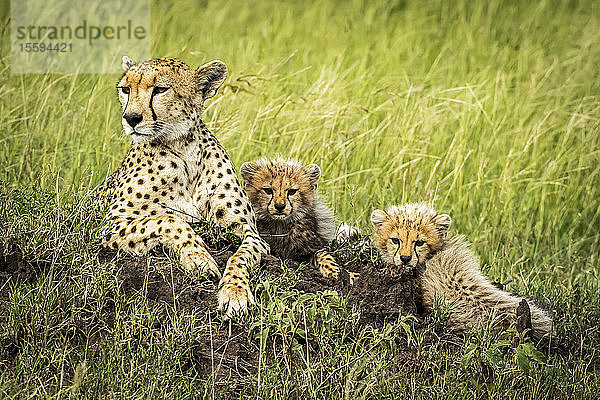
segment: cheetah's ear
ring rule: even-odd
[[[371,215],[370,220],[375,230],[378,230],[383,224],[387,219],[388,217],[387,213],[385,211],[377,209],[373,211]]]
[[[132,59],[127,56],[123,56],[122,59],[122,66],[123,72],[127,72],[132,66],[136,64]]]
[[[200,66],[195,72],[197,83],[203,97],[203,101],[214,96],[219,88],[225,80],[227,76],[227,67],[222,61],[216,60]]]
[[[316,164],[310,164],[303,167],[303,168],[308,177],[311,184],[315,186],[318,182],[321,176],[321,171],[320,167]]]
[[[241,165],[240,170],[240,174],[242,178],[246,184],[250,184],[255,174],[258,170],[258,165],[254,162],[246,162]]]
[[[437,228],[438,232],[443,236],[445,236],[448,231],[452,221],[450,216],[446,214],[439,214],[433,218],[433,221]]]

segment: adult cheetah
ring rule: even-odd
[[[227,68],[221,61],[212,61],[194,70],[178,59],[165,58],[136,63],[126,56],[121,60],[124,73],[117,85],[118,94],[122,109],[122,123],[125,133],[132,137],[132,145],[122,165],[100,186],[99,193],[109,202],[109,216],[113,226],[103,245],[142,255],[161,243],[179,252],[181,265],[190,273],[198,271],[220,277],[220,270],[201,239],[188,224],[196,218],[208,218],[225,227],[231,227],[242,240],[240,247],[228,261],[220,282],[218,296],[219,309],[225,312],[226,317],[246,312],[249,304],[254,303],[248,276],[248,266],[259,263],[262,255],[268,253],[269,245],[258,236],[254,212],[236,176],[234,167],[227,153],[200,119],[206,99],[212,98],[226,78]]]

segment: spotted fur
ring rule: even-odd
[[[244,163],[240,169],[250,201],[257,214],[257,226],[260,234],[269,244],[273,254],[285,259],[310,259],[311,263],[319,269],[324,276],[337,278],[340,270],[339,266],[324,247],[336,237],[336,220],[332,211],[320,201],[316,188],[322,172],[317,164],[303,165],[296,161],[278,157],[274,159],[263,158],[257,161]]]
[[[226,67],[221,61],[213,61],[194,70],[177,59],[156,59],[137,64],[124,56],[123,61],[124,74],[116,86],[123,112],[122,123],[125,133],[132,138],[132,145],[123,163],[100,187],[99,194],[107,199],[110,206],[109,213],[113,228],[103,244],[135,254],[144,254],[160,243],[179,252],[181,265],[192,274],[199,271],[221,277],[220,271],[202,240],[188,224],[197,218],[212,219],[222,226],[231,227],[242,239],[242,244],[228,262],[220,282],[218,295],[219,307],[228,316],[245,311],[254,300],[249,284],[247,267],[260,262],[261,255],[268,252],[268,245],[258,236],[254,212],[236,176],[235,169],[227,153],[203,123],[200,117],[206,100],[214,95],[226,77]]]
[[[508,323],[517,323],[519,316],[517,309],[524,299],[507,293],[490,283],[481,272],[478,260],[463,236],[446,237],[452,220],[448,215],[438,213],[426,203],[390,207],[387,211],[377,210],[372,213],[371,220],[374,227],[375,244],[390,267],[390,272],[394,275],[414,269],[418,271],[422,287],[423,305],[429,309],[433,308],[436,299],[441,299],[452,305],[451,321],[457,328],[464,329],[476,323],[486,323],[496,318]],[[552,317],[531,302],[525,302],[531,314],[531,323],[535,336],[539,337],[552,334]]]

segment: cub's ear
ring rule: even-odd
[[[321,171],[320,167],[316,164],[310,164],[303,167],[303,168],[308,177],[310,182],[312,185],[316,185],[319,180],[321,176]]]
[[[241,165],[240,170],[240,174],[246,184],[250,184],[254,176],[258,169],[258,165],[254,162],[246,162]]]
[[[440,214],[433,218],[434,225],[435,224],[437,228],[437,229],[440,234],[445,235],[448,231],[452,221],[450,216],[445,214]]]
[[[197,84],[202,94],[204,100],[205,100],[214,96],[219,88],[225,80],[227,76],[227,67],[222,61],[216,60],[200,66],[195,72]]]
[[[123,72],[127,72],[132,66],[136,64],[134,61],[127,56],[123,56],[122,59],[122,66]]]
[[[373,211],[371,215],[370,220],[375,230],[378,230],[388,218],[388,216],[385,212],[385,211],[377,209]]]

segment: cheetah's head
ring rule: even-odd
[[[255,162],[245,162],[240,169],[240,173],[245,183],[245,187],[252,205],[259,219],[268,220],[297,220],[310,213],[314,207],[317,184],[322,173],[318,165],[310,164],[305,166],[298,162],[278,157],[274,159],[261,159]]]
[[[397,275],[402,271],[412,269],[429,258],[442,247],[452,219],[446,214],[437,214],[433,208],[423,203],[389,207],[387,211],[379,210],[372,211],[371,219],[374,229],[375,244],[381,253],[385,261],[390,264],[390,271],[392,275]]]
[[[179,139],[189,131],[200,117],[205,101],[214,95],[226,78],[227,72],[225,64],[220,61],[213,61],[193,70],[181,61],[169,58],[151,60],[137,64],[124,55],[122,65],[124,73],[117,85],[118,94],[122,109],[122,123],[125,133],[131,136],[135,142],[142,142],[158,141],[167,142]]]

